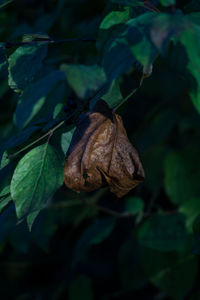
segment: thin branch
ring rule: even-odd
[[[14,47],[28,45],[37,45],[41,43],[48,44],[57,44],[69,42],[91,42],[95,43],[96,41],[96,39],[94,38],[71,38],[67,39],[63,39],[55,40],[51,39],[47,40],[48,39],[41,40],[18,42],[2,42],[2,43],[5,48],[9,48]]]
[[[127,96],[114,108],[114,112],[115,111],[123,104],[136,92],[138,88],[135,89]]]
[[[134,217],[137,215],[132,213],[126,212],[120,213],[105,207],[99,205],[92,202],[85,200],[87,201],[84,201],[85,204],[92,207],[96,208],[97,210],[105,213],[116,217],[119,218],[125,218]]]
[[[6,157],[7,159],[12,158],[16,156],[22,152],[26,150],[32,146],[37,143],[41,140],[48,136],[48,138],[47,142],[49,143],[49,140],[52,135],[54,131],[61,127],[63,124],[64,126],[65,121],[61,121],[61,122],[51,129],[46,133],[42,136],[37,139],[28,145],[16,152],[10,155],[9,155]]]

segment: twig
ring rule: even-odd
[[[2,43],[5,48],[9,48],[19,46],[32,45],[36,45],[41,43],[48,44],[56,44],[68,42],[96,42],[96,39],[94,38],[68,38],[70,39],[51,40],[52,39],[46,40],[47,39],[42,40],[42,39],[40,40],[20,42],[2,42]]]
[[[114,216],[118,218],[125,218],[134,217],[137,215],[132,213],[126,212],[120,213],[105,207],[99,205],[95,203],[85,200],[84,203],[87,205],[95,208],[99,211],[101,211],[107,214]]]
[[[114,112],[115,111],[123,104],[136,92],[138,88],[135,89],[127,96],[114,108]]]
[[[48,142],[49,144],[49,139],[50,139],[54,131],[61,127],[63,124],[64,126],[65,121],[61,121],[61,122],[51,129],[46,133],[42,136],[37,139],[28,145],[16,152],[12,154],[7,156],[6,159],[12,158],[16,156],[22,152],[26,150],[32,146],[37,143],[41,140],[48,136],[47,144]]]

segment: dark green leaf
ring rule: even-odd
[[[165,170],[165,187],[166,191],[169,196],[171,201],[176,204],[181,204],[191,200],[192,198],[200,196],[200,185],[199,187],[200,170],[199,153],[192,150],[186,150],[181,153],[177,152],[173,152],[169,154],[166,158],[164,166]]]
[[[119,83],[116,79],[112,84],[109,90],[106,94],[101,97],[109,106],[109,107],[114,108],[118,105],[119,105],[122,100],[123,100],[123,96],[122,96],[120,88]]]
[[[191,99],[197,110],[200,114],[200,78],[199,74],[200,66],[200,59],[199,55],[200,47],[200,27],[197,25],[193,23],[194,24],[189,24],[182,34],[180,40],[181,42],[185,47],[188,57],[187,68],[194,78],[196,83],[192,86],[190,91],[189,91]]]
[[[47,75],[43,78],[35,82],[26,88],[24,92],[16,109],[15,116],[15,121],[19,129],[21,129],[28,125],[27,124],[31,122],[37,114],[39,117],[39,112],[48,104],[47,97],[51,97],[51,93],[54,91],[55,85],[61,82],[65,79],[63,72],[59,71],[53,71]],[[63,99],[59,97],[63,94],[61,94],[55,95],[52,101],[54,102],[54,107],[49,108],[45,110],[47,113],[47,117],[49,117],[49,110],[51,110],[53,116],[53,110],[56,104]]]
[[[177,300],[184,300],[192,287],[194,285],[197,274],[198,268],[197,257],[190,255],[183,252],[170,252],[166,253],[148,249],[149,248],[145,248],[141,250],[142,254],[142,265],[145,272],[151,282],[161,291],[167,296],[171,299]]]
[[[12,200],[11,196],[9,194],[8,196],[0,198],[0,214],[4,209]]]
[[[200,198],[193,198],[188,201],[184,203],[180,206],[179,211],[181,213],[185,215],[186,217],[186,225],[190,232],[192,232],[192,227],[195,220],[200,213]]]
[[[10,55],[8,59],[9,65],[8,69],[9,75],[9,80],[8,82],[10,87],[16,91],[20,90],[24,90],[28,84],[32,81],[37,73],[40,69],[42,65],[42,62],[45,57],[47,53],[47,47],[46,45],[42,45],[30,46],[24,45],[26,46],[21,46],[16,49],[15,52]]]
[[[171,297],[171,299],[178,300],[184,300],[194,284],[197,274],[198,269],[197,268],[197,260],[195,256],[190,256],[186,258],[185,258],[181,261],[177,263],[171,268],[167,268],[161,271],[155,276],[151,279],[155,286],[166,293],[167,295]]]
[[[15,203],[17,216],[18,218],[22,218],[28,214],[41,210],[47,202],[53,195],[58,188],[62,185],[63,181],[63,166],[59,157],[55,150],[49,144],[44,144],[35,148],[30,151],[21,159],[16,168],[11,182],[11,195]]]
[[[130,197],[126,200],[125,211],[128,212],[135,214],[142,212],[143,208],[144,208],[144,204],[141,198],[135,197]]]
[[[184,250],[187,240],[187,236],[184,219],[183,215],[179,214],[172,214],[170,215],[156,215],[152,217],[149,217],[139,229],[138,234],[138,238],[140,243],[145,246],[153,249],[166,252],[171,251],[178,250]]]
[[[12,2],[14,1],[12,0],[0,0],[0,9]]]
[[[122,284],[125,289],[139,289],[144,287],[147,282],[147,277],[144,272],[143,267],[141,263],[140,254],[141,250],[137,242],[132,239],[130,240],[126,240],[125,242],[120,249],[119,254],[119,271],[120,277]]]
[[[38,126],[33,126],[19,132],[11,138],[8,140],[2,145],[0,155],[2,155],[4,151],[18,146],[28,140],[31,135],[36,131],[40,129],[40,127]],[[6,156],[9,154],[7,153],[4,154],[4,159],[6,159]],[[5,166],[5,161],[4,164]],[[2,165],[1,166],[2,168]]]
[[[92,288],[92,284],[90,278],[86,276],[81,275],[72,282],[69,288],[69,300],[76,300],[80,299],[84,296],[85,299],[90,300],[94,299],[93,296]]]
[[[171,6],[176,4],[176,1],[174,0],[160,0],[160,3],[164,6]]]
[[[108,218],[106,219],[100,220],[96,220],[83,234],[77,244],[75,248],[75,250],[73,264],[74,265],[83,260],[89,247],[95,244],[99,244],[100,243],[110,235],[114,228],[115,224],[115,219],[113,218]]]
[[[106,81],[106,77],[102,69],[102,68],[97,65],[85,66],[87,65],[62,65],[61,69],[66,73],[66,77],[69,84],[80,98],[88,98],[94,95],[95,92],[103,86]]]
[[[130,13],[128,8],[123,11],[113,11],[111,12],[105,17],[100,25],[100,30],[106,30],[115,25],[121,24],[129,20],[130,16]]]

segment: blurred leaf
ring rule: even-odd
[[[135,197],[129,197],[126,201],[125,207],[125,211],[128,212],[135,214],[142,212],[143,208],[144,208],[144,204],[141,198]]]
[[[200,198],[193,198],[188,201],[184,203],[180,206],[179,211],[181,213],[185,215],[186,217],[186,225],[190,232],[192,231],[192,227],[195,220],[200,213]]]
[[[188,19],[192,22],[198,25],[200,25],[200,12],[193,12],[195,13],[191,13],[187,15]],[[200,0],[199,2],[199,9],[200,7]]]
[[[172,202],[176,204],[181,204],[192,199],[192,198],[200,196],[200,188],[199,184],[200,172],[199,153],[193,149],[186,149],[182,152],[173,152],[168,155],[165,160],[164,167],[165,173],[165,177],[164,182],[166,191]]]
[[[176,4],[176,1],[174,0],[160,0],[160,3],[164,6],[171,6]]]
[[[200,30],[199,26],[195,24],[189,23],[187,27],[182,34],[180,40],[181,42],[185,47],[188,57],[187,68],[194,78],[196,83],[192,86],[190,91],[189,91],[191,99],[197,110],[200,114],[200,79],[199,75],[200,63],[199,50],[200,52]]]
[[[97,220],[91,224],[91,225],[83,234],[77,243],[75,248],[74,255],[73,264],[74,266],[85,258],[86,253],[90,246],[97,244],[99,244],[109,236],[113,230],[115,225],[115,219],[113,218],[106,218],[108,219]]]
[[[167,150],[165,145],[157,145],[153,147],[148,151],[147,150],[145,154],[143,157],[143,163],[145,167],[145,178],[146,186],[154,193],[159,192],[163,184],[164,172],[163,168],[164,160],[165,157],[167,153]],[[150,135],[151,137],[151,132]],[[160,162],[158,163],[155,162]]]
[[[119,272],[121,283],[122,281],[122,286],[126,289],[136,289],[144,288],[144,287],[148,280],[144,272],[140,257],[140,248],[137,242],[132,239],[131,240],[127,239],[121,247],[119,253]]]
[[[51,146],[46,143],[31,150],[21,159],[16,168],[11,182],[11,195],[15,203],[17,216],[18,218],[22,218],[26,215],[37,211],[42,209],[46,203],[53,195],[58,188],[62,185],[63,181],[63,167],[59,157],[56,152]]]
[[[130,14],[129,9],[125,9],[124,11],[113,11],[111,12],[107,15],[105,17],[101,23],[99,28],[101,29],[99,30],[106,30],[115,25],[117,25],[125,22],[130,19]]]
[[[188,238],[187,233],[185,227],[185,222],[183,215],[179,214],[171,214],[167,215],[157,215],[150,217],[143,223],[139,229],[138,233],[138,237],[140,244],[153,249],[166,252],[175,250],[179,251],[180,250],[184,250]]]
[[[15,114],[15,121],[18,128],[21,129],[28,125],[36,115],[39,116],[39,112],[47,105],[48,105],[47,98],[51,96],[51,94],[54,90],[55,85],[64,80],[64,76],[63,72],[59,71],[52,71],[52,72],[32,84],[25,89],[20,101],[17,106]],[[61,101],[59,93],[56,98],[54,95],[53,101],[55,106],[57,101],[59,102]],[[47,120],[49,117],[49,109],[51,110],[53,116],[53,111],[54,107],[50,108],[45,110],[47,114]],[[59,89],[54,92],[56,93],[61,91]]]
[[[103,86],[106,81],[106,78],[104,73],[101,67],[97,65],[85,66],[87,65],[62,65],[60,69],[66,73],[66,77],[69,84],[80,98],[88,98],[92,96],[99,89]]]
[[[19,47],[10,55],[8,59],[9,65],[8,69],[9,75],[9,80],[8,82],[10,87],[16,91],[23,90],[27,87],[27,83],[28,85],[33,80],[35,76],[42,66],[42,62],[45,57],[47,53],[47,47],[46,45],[34,46],[24,45],[26,46],[21,46]]]
[[[146,275],[149,279],[158,289],[166,294],[170,299],[179,300],[184,300],[194,284],[196,279],[198,268],[198,262],[197,257],[190,255],[183,252],[161,252],[144,248],[142,252],[142,262]]]
[[[91,280],[89,277],[81,275],[73,281],[72,282],[69,288],[69,300],[76,300],[80,299],[84,296],[85,299],[90,300],[94,299],[93,297],[92,284]]]
[[[194,285],[198,269],[197,260],[195,256],[189,256],[176,264],[171,268],[165,268],[167,269],[161,271],[155,276],[151,279],[152,281],[155,285],[157,287],[163,291],[174,300],[185,300],[188,293]]]
[[[190,2],[186,4],[185,7],[186,12],[200,11],[200,0],[190,0],[192,1],[188,1]]]
[[[12,2],[14,1],[12,0],[0,0],[0,9]]]

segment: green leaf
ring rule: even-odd
[[[9,57],[8,60],[9,65],[8,68],[9,75],[8,80],[9,86],[16,91],[23,90],[27,87],[27,86],[34,78],[42,66],[42,62],[45,57],[47,53],[47,46],[45,45],[28,46],[26,44],[25,46],[21,46],[16,49]]]
[[[39,215],[40,211],[41,210],[38,210],[34,212],[29,214],[26,219],[29,230],[31,232],[33,224],[38,215]]]
[[[128,44],[124,38],[119,38],[121,37],[114,39],[111,34],[109,41],[108,39],[103,50],[102,63],[102,65],[109,80],[111,82],[115,79],[119,78],[122,74],[126,73],[130,70],[132,66],[135,61],[135,57],[134,57]]]
[[[104,85],[106,81],[106,77],[101,67],[97,65],[85,66],[87,65],[67,65],[67,64],[61,66],[61,70],[65,72],[68,83],[80,98],[89,98],[93,96],[97,90],[101,88]]]
[[[198,270],[198,266],[197,257],[183,252],[162,252],[151,250],[148,248],[142,248],[140,254],[141,252],[142,266],[144,271],[150,282],[167,296],[171,299],[178,300],[183,300],[187,298],[186,296],[193,286],[195,282]]]
[[[110,88],[106,94],[101,97],[109,106],[109,107],[113,108],[117,106],[123,100],[123,96],[122,96],[119,84],[120,83],[116,80],[115,79],[110,87]]]
[[[164,182],[166,191],[172,202],[176,204],[181,204],[191,200],[192,198],[200,196],[200,187],[199,183],[200,173],[200,168],[199,155],[198,151],[197,151],[187,149],[182,152],[173,152],[168,155],[165,160],[164,167],[165,173],[165,177]]]
[[[14,1],[12,0],[0,0],[0,9],[12,2]]]
[[[61,139],[61,146],[64,154],[65,156],[67,152],[71,142],[74,132],[76,128],[75,126],[74,129],[73,127],[70,131],[66,131],[68,132],[62,134]]]
[[[107,15],[106,16],[101,23],[99,28],[101,29],[99,30],[106,30],[115,25],[118,25],[123,23],[129,20],[130,16],[130,14],[129,9],[125,9],[124,11],[113,11],[111,12]]]
[[[33,149],[26,154],[19,162],[14,172],[11,183],[11,195],[15,203],[17,216],[18,218],[22,218],[27,215],[34,212],[41,210],[47,202],[53,195],[58,188],[62,185],[64,177],[63,173],[63,166],[61,162],[60,158],[56,152],[51,146],[46,143]]]
[[[177,263],[171,268],[167,268],[161,271],[152,278],[151,279],[151,280],[157,288],[164,292],[173,299],[176,300],[185,300],[188,293],[194,285],[197,274],[198,268],[197,258],[194,256],[190,256],[186,258],[185,258],[181,261]]]
[[[128,212],[135,214],[142,212],[143,208],[144,208],[144,204],[141,198],[135,197],[129,197],[126,201],[125,207],[125,211]]]
[[[168,6],[172,6],[176,4],[176,1],[174,0],[160,0],[160,2],[162,5],[167,7]]]
[[[57,103],[63,100],[59,97],[63,94],[62,93],[54,94],[53,101],[53,105],[49,108],[48,104],[49,100],[48,97],[51,97],[52,93],[60,91],[59,86],[58,87],[58,91],[53,89],[56,88],[56,85],[63,82],[65,78],[63,72],[59,71],[54,71],[43,77],[45,78],[40,79],[27,87],[24,92],[17,106],[15,114],[15,121],[18,128],[21,129],[28,125],[32,121],[35,116],[39,116],[40,111],[46,106],[46,111],[48,119],[49,117],[49,111],[51,110],[53,116],[53,110]],[[48,107],[47,109],[46,104]]]
[[[184,203],[180,206],[179,211],[181,213],[185,215],[186,217],[186,225],[190,232],[192,232],[192,230],[193,224],[195,220],[200,213],[200,198],[193,198],[188,201]]]
[[[0,214],[4,209],[12,200],[11,196],[9,194],[8,196],[1,198],[0,199]]]
[[[73,264],[74,266],[79,262],[83,260],[89,247],[95,244],[99,244],[109,236],[113,230],[115,225],[115,219],[113,218],[109,218],[101,220],[96,220],[83,234],[77,243],[75,250]]]
[[[90,300],[94,299],[93,297],[92,284],[91,280],[89,277],[81,275],[73,281],[69,287],[69,300],[76,300],[80,299],[84,296],[85,299]]]
[[[200,78],[199,74],[200,66],[200,59],[199,55],[200,47],[200,29],[199,25],[194,24],[190,23],[187,27],[182,34],[180,38],[181,43],[183,44],[186,50],[188,58],[187,67],[188,71],[192,74],[193,77],[195,82],[194,83],[192,87],[191,85],[191,90],[189,91],[191,99],[198,112],[200,113]]]
[[[173,214],[169,215],[156,215],[151,217],[143,223],[138,232],[138,237],[140,244],[153,249],[165,252],[177,250],[184,250],[188,238],[185,226],[185,221],[183,215],[179,214]]]
[[[3,197],[8,196],[6,195],[10,194],[10,185],[8,185],[4,187],[0,192],[0,198]]]
[[[140,247],[137,242],[133,239],[127,239],[124,243],[120,248],[119,255],[119,271],[120,279],[122,283],[122,286],[126,289],[132,289],[136,290],[142,288],[147,284],[148,280],[143,268],[140,257],[141,253],[141,251]]]

